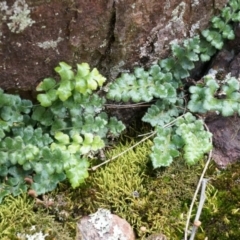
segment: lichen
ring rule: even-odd
[[[112,216],[110,211],[109,210],[100,208],[98,211],[90,215],[89,223],[90,221],[93,224],[94,228],[98,230],[98,233],[100,237],[103,237],[106,232],[107,234],[110,230],[111,226],[111,222]]]
[[[2,20],[7,22],[7,25],[10,31],[14,33],[19,33],[26,29],[28,27],[35,23],[35,21],[31,19],[30,14],[31,12],[28,5],[25,0],[16,0],[13,5],[10,8],[7,4],[6,1],[1,2],[0,5],[0,10],[4,15]]]
[[[45,240],[46,238],[49,234],[44,234],[40,231],[41,232],[34,232],[36,230],[35,226],[32,226],[30,230],[31,231],[33,231],[33,233],[32,234],[28,234],[18,233],[17,236],[19,239],[24,240]]]
[[[201,20],[197,21],[196,23],[192,24],[189,32],[190,37],[194,37],[197,33],[197,30],[201,29],[200,28],[200,24]]]
[[[186,4],[185,2],[181,2],[172,12],[172,17],[170,21],[169,22],[170,26],[169,26],[172,31],[171,32],[173,36],[176,32],[182,32],[184,37],[186,37],[186,28],[185,23],[183,17],[185,13],[186,9]]]
[[[122,232],[117,225],[113,226],[113,234],[106,239],[105,239],[104,235],[110,232],[110,231],[112,227],[112,215],[110,211],[109,210],[100,208],[98,211],[90,215],[89,223],[90,222],[93,224],[94,228],[98,230],[97,232],[98,232],[100,238],[104,238],[104,240],[117,240],[115,239],[122,240],[127,240],[125,236],[124,236]]]
[[[37,43],[38,47],[45,49],[49,49],[50,48],[55,49],[57,47],[58,43],[64,40],[63,38],[59,37],[58,38],[58,39],[54,41],[55,40],[45,41],[43,42],[39,42]]]
[[[199,0],[194,0],[190,1],[192,2],[192,7],[198,6],[199,4]]]

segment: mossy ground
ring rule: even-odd
[[[48,214],[48,212],[42,209],[35,209],[35,205],[33,199],[24,194],[17,197],[9,196],[5,198],[3,202],[0,206],[0,240],[10,240],[25,239],[23,238],[18,238],[17,235],[18,233],[27,234],[31,234],[42,231],[44,233],[50,235],[45,239],[62,239],[69,240],[73,239],[69,233],[69,227],[65,224],[59,223],[61,222],[56,222],[54,216]],[[33,231],[30,229],[34,226],[36,230]]]
[[[83,216],[95,212],[99,208],[108,208],[114,213],[126,219],[133,227],[138,239],[144,239],[152,233],[163,233],[171,240],[177,240],[182,239],[185,225],[187,212],[193,196],[199,177],[204,166],[204,161],[194,166],[187,166],[181,158],[175,160],[170,167],[154,170],[149,159],[149,154],[151,150],[152,142],[148,140],[138,146],[107,165],[90,174],[84,185],[76,189],[71,189],[67,183],[62,183],[55,191],[44,196],[43,201],[47,203],[48,199],[54,199],[54,205],[48,208],[44,205],[37,207],[33,200],[25,195],[17,197],[8,196],[0,206],[0,240],[17,239],[17,233],[29,233],[32,225],[38,229],[50,235],[45,239],[59,239],[64,240],[75,239],[76,221]],[[222,240],[229,239],[240,239],[239,222],[240,206],[240,165],[234,165],[229,170],[218,171],[213,163],[208,172],[209,182],[207,190],[207,199],[201,217],[202,227],[198,232],[196,239],[218,239]],[[107,151],[107,158],[117,155],[131,146],[140,139],[125,136],[122,141]]]
[[[213,168],[209,170],[209,177],[213,178],[209,180],[211,185],[208,189],[207,194],[207,201],[203,210],[201,218],[202,222],[202,229],[197,236],[197,240],[205,239],[207,237],[212,240],[231,240],[236,240],[240,239],[240,177],[240,163],[237,163],[230,166],[224,170],[217,170],[218,174],[212,174]]]

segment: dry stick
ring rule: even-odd
[[[190,222],[191,215],[195,201],[196,201],[197,195],[201,186],[202,182],[203,179],[210,162],[212,157],[212,149],[209,153],[208,158],[202,173],[199,180],[196,190],[191,203],[187,219],[186,223],[185,230],[184,240],[187,240],[187,235],[189,234],[187,234],[189,226],[189,222]],[[204,124],[206,129],[210,132],[206,124]],[[210,141],[212,142],[212,137]]]
[[[196,234],[197,230],[201,223],[199,220],[204,204],[206,197],[205,191],[206,189],[207,183],[209,179],[203,178],[202,182],[202,186],[201,191],[199,204],[197,212],[195,217],[194,224],[193,228],[192,229],[191,235],[189,240],[194,240],[194,238]],[[195,224],[198,223],[199,223],[199,225]]]
[[[146,140],[150,138],[156,134],[156,132],[155,130],[152,134],[144,138],[129,148],[125,150],[119,154],[107,160],[102,163],[91,168],[90,170],[94,171],[98,168],[106,164],[115,159],[124,154],[130,150],[137,146]]]
[[[103,105],[107,107],[105,108],[114,108],[118,109],[123,108],[131,108],[144,107],[148,107],[152,105],[150,104],[151,102],[148,103],[142,102],[138,103],[132,104],[119,105],[115,104],[105,104]]]
[[[121,156],[127,152],[140,144],[146,140],[150,138],[156,134],[157,132],[155,131],[153,132],[148,136],[144,138],[129,148],[117,155],[105,161],[104,162],[89,169],[90,170],[94,171],[100,167],[108,163],[113,160],[114,160],[120,156]],[[163,128],[169,127],[170,126],[180,118],[184,116],[185,115],[182,115],[180,116],[169,123],[163,126]]]

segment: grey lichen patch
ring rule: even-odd
[[[183,37],[187,37],[188,24],[184,21],[184,17],[186,14],[188,6],[183,0],[171,11],[171,17],[168,21],[166,16],[162,16],[161,20],[157,26],[153,28],[147,39],[145,43],[140,49],[140,58],[147,57],[151,58],[151,62],[154,62],[158,61],[158,57],[153,56],[152,50],[148,50],[153,48],[150,47],[154,45],[154,51],[159,55],[165,52],[169,47],[169,42],[175,39],[182,39]],[[164,10],[170,10],[171,6],[171,1],[166,1],[164,6]]]
[[[38,47],[45,49],[49,49],[50,48],[55,49],[57,47],[58,43],[64,40],[63,38],[59,37],[58,38],[58,39],[54,41],[55,40],[46,41],[37,43]]]
[[[92,223],[95,229],[97,229],[100,239],[109,240],[127,240],[120,228],[117,225],[113,226],[112,220],[113,216],[110,211],[106,209],[100,208],[98,211],[90,215],[90,219],[88,221]],[[113,230],[112,234],[109,235],[112,229],[114,229]]]
[[[185,12],[186,8],[186,4],[185,2],[181,2],[172,12],[172,17],[171,21],[175,22],[179,21],[183,21],[183,16]]]
[[[113,232],[113,236],[110,237],[109,240],[114,240],[118,239],[119,240],[127,240],[127,239],[124,235],[122,231],[120,230],[118,226],[114,226]]]
[[[192,7],[198,6],[200,4],[199,0],[191,0]]]
[[[97,209],[99,210],[95,213],[90,215],[89,223],[90,221],[96,229],[97,229],[100,236],[101,237],[103,237],[106,232],[107,234],[110,230],[111,226],[111,220],[112,216],[110,211],[106,209]]]
[[[172,20],[171,18],[169,27],[173,30],[171,31],[174,36],[176,33],[177,32],[182,32],[184,37],[186,37],[186,27],[183,18],[184,15],[186,10],[186,4],[185,2],[181,2],[172,12]]]
[[[201,20],[197,21],[196,23],[192,24],[190,29],[189,32],[190,37],[194,37],[197,33],[197,32],[200,28],[200,26]]]
[[[7,4],[6,1],[1,2],[0,5],[0,12],[1,10],[3,16],[2,19],[3,21],[7,22],[7,25],[10,31],[15,33],[19,33],[26,29],[28,27],[35,23],[35,21],[31,19],[30,14],[31,12],[28,5],[25,0],[17,0],[10,8]]]

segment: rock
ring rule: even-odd
[[[213,113],[207,117],[205,121],[209,129],[213,134],[213,147],[214,145],[213,154],[213,159],[219,167],[224,168],[229,164],[234,163],[240,159],[240,127],[239,129],[240,123],[240,117],[236,116],[230,117],[224,117]]]
[[[116,215],[112,214],[109,210],[105,209],[97,209],[99,210],[95,213],[90,215],[82,218],[77,224],[77,240],[134,240],[135,238],[134,233],[129,223],[125,220],[121,218]]]
[[[169,53],[169,43],[173,40],[179,40],[192,36],[208,26],[210,18],[222,7],[228,2],[227,0],[203,1],[194,0],[190,1],[182,0],[161,1],[157,0],[100,0],[96,1],[68,0],[61,1],[57,0],[46,1],[40,0],[9,0],[0,2],[0,74],[1,78],[0,87],[6,90],[32,91],[43,78],[53,76],[53,70],[61,60],[73,65],[76,63],[87,62],[93,67],[97,67],[101,72],[111,80],[118,76],[120,72],[131,70],[136,65],[148,66],[160,58],[166,57]]]

